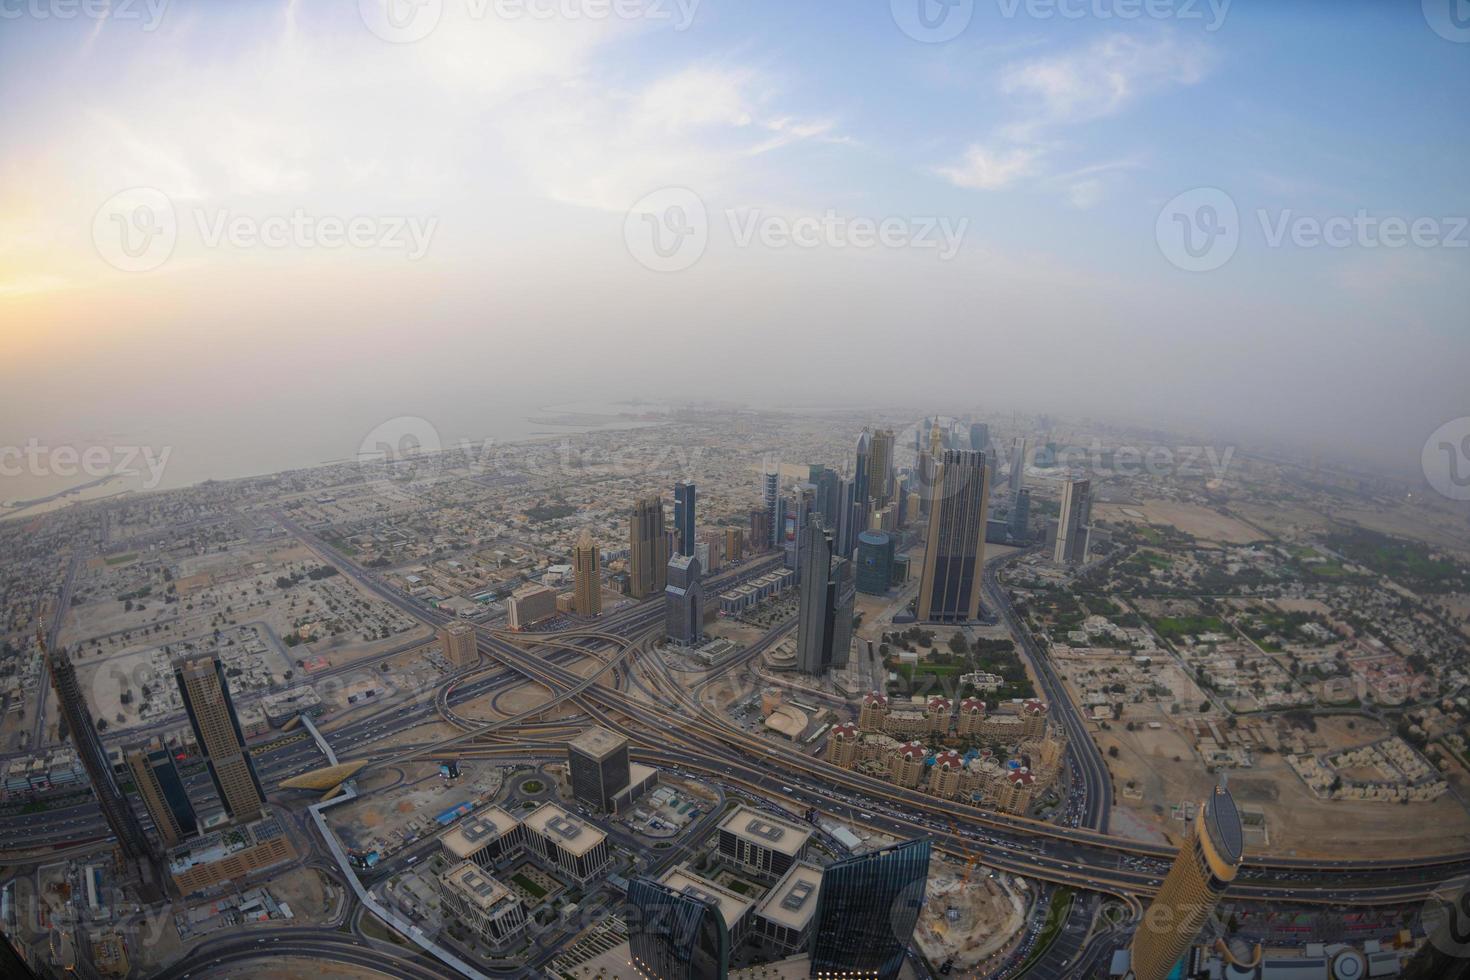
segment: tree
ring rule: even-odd
[[[1108,749],[1108,754],[1110,758],[1117,759],[1119,756],[1119,751],[1117,746],[1110,746]]]
[[[969,645],[963,633],[958,631],[950,637],[949,646],[952,652],[961,656],[966,655],[969,651]]]
[[[1210,702],[1207,700],[1201,702],[1198,709],[1199,713],[1205,713],[1209,711],[1210,707]]]

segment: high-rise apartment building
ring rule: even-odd
[[[1165,980],[1187,951],[1239,870],[1243,857],[1243,829],[1237,806],[1223,781],[1196,810],[1195,818],[1169,872],[1139,926],[1132,940],[1130,969],[1136,980]]]
[[[1090,479],[1073,477],[1068,479],[1063,489],[1055,542],[1054,561],[1060,564],[1082,564],[1087,561],[1091,532],[1091,492]]]
[[[669,556],[665,551],[667,538],[665,532],[663,505],[660,496],[640,497],[634,504],[630,522],[629,553],[629,594],[638,600],[662,594],[666,585],[666,572]]]
[[[945,450],[936,476],[935,495],[930,517],[918,601],[918,619],[933,622],[961,622],[979,618],[989,486],[985,453],[966,450]]]
[[[674,487],[674,522],[679,555],[693,556],[696,543],[696,485],[691,481],[679,481]]]
[[[126,875],[137,879],[140,896],[150,904],[163,898],[163,880],[158,851],[147,837],[137,816],[121,789],[77,680],[75,669],[65,652],[58,650],[45,650],[45,658],[61,717],[65,722],[74,748],[91,785],[104,818],[116,841],[116,848]]]
[[[733,563],[741,560],[744,556],[745,547],[744,542],[745,538],[743,530],[739,528],[726,528],[724,547],[726,560]]]
[[[765,527],[767,534],[764,545],[774,548],[779,544],[780,526],[778,515],[778,501],[780,497],[780,486],[779,467],[762,472],[762,501],[765,514]]]
[[[147,743],[134,746],[126,751],[125,759],[135,785],[153,822],[156,831],[165,846],[171,848],[199,832],[198,820],[173,756],[160,740],[155,738]]]
[[[850,648],[855,591],[850,560],[834,554],[833,534],[825,529],[820,516],[814,516],[803,529],[799,561],[799,611],[797,645],[797,669],[811,675],[821,675],[829,669],[847,666]]]
[[[479,656],[477,646],[476,632],[472,624],[462,621],[455,621],[448,624],[440,630],[439,637],[444,654],[449,663],[456,667],[467,667],[477,662]]]
[[[242,824],[261,817],[265,795],[245,742],[233,704],[222,664],[216,655],[204,655],[175,663],[175,677],[193,730],[221,802],[233,820]]]
[[[636,877],[629,882],[625,915],[633,968],[637,976],[662,980],[721,980],[728,976],[731,945],[727,927],[717,902],[701,894],[679,891],[646,877]]]
[[[574,608],[577,614],[587,617],[595,617],[601,614],[600,550],[588,530],[584,529],[574,548],[573,562],[574,580]]]
[[[823,870],[812,937],[811,962],[812,976],[859,977],[893,980],[899,976],[913,930],[923,906],[932,846],[928,839],[904,842],[881,850],[835,862]]]
[[[614,797],[629,785],[631,772],[627,739],[601,727],[594,727],[584,731],[568,743],[569,763],[569,780],[575,798],[602,811],[610,813],[614,811]]]

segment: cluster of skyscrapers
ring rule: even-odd
[[[147,834],[119,784],[77,680],[75,669],[65,652],[51,649],[45,657],[59,710],[113,836],[120,868],[135,883],[140,897],[149,904],[163,899],[167,888],[163,850]],[[224,668],[217,656],[202,656],[176,662],[174,672],[188,718],[222,807],[231,819],[242,824],[262,817],[266,798],[232,703]],[[171,753],[156,738],[127,749],[123,757],[164,848],[173,848],[200,833],[200,822]]]

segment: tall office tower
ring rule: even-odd
[[[885,595],[892,584],[892,569],[895,552],[893,537],[881,531],[864,531],[858,538],[855,581],[857,591],[872,595]]]
[[[74,667],[64,652],[42,646],[61,717],[66,723],[73,746],[93,788],[99,808],[116,840],[117,849],[127,874],[138,879],[140,897],[149,904],[163,899],[163,876],[157,853],[118,783],[109,758],[103,747],[93,719],[79,686]]]
[[[984,451],[989,447],[990,439],[988,424],[976,422],[971,424],[969,430],[970,448],[975,451]]]
[[[574,570],[574,609],[580,616],[594,617],[600,615],[601,607],[600,552],[589,531],[584,529],[574,548],[573,560]]]
[[[1055,563],[1081,564],[1087,561],[1091,530],[1091,492],[1089,479],[1076,477],[1067,479],[1063,492],[1057,529],[1054,556]]]
[[[919,511],[921,515],[928,515],[931,510],[938,464],[943,452],[943,431],[937,424],[930,429],[927,448],[922,448],[917,456],[915,470],[917,489],[920,499]]]
[[[1013,498],[1020,492],[1024,485],[1024,476],[1027,459],[1027,440],[1024,436],[1017,438],[1013,441],[1008,479],[1008,488]]]
[[[669,561],[665,597],[665,619],[666,631],[670,642],[685,646],[691,646],[698,642],[702,634],[703,622],[703,594],[700,580],[701,568],[697,557],[677,555]]]
[[[174,672],[190,722],[222,804],[235,821],[243,823],[257,819],[262,813],[265,796],[244,739],[232,701],[222,664],[216,655],[205,655],[176,662]]]
[[[1195,819],[1161,887],[1135,933],[1131,946],[1131,972],[1139,980],[1165,980],[1196,938],[1203,925],[1238,872],[1243,856],[1243,830],[1236,804],[1223,781],[1214,790],[1210,798],[1197,808]]]
[[[666,572],[669,555],[664,552],[666,541],[662,500],[657,496],[641,497],[635,502],[631,516],[629,544],[630,551],[629,570],[630,595],[638,600],[661,594],[666,586]]]
[[[814,488],[814,512],[821,514],[825,526],[834,531],[839,525],[841,518],[842,479],[835,470],[819,465],[812,465],[810,469],[809,482]]]
[[[610,814],[614,808],[614,798],[630,784],[630,769],[628,740],[604,728],[594,727],[584,731],[568,743],[569,761],[569,779],[574,798]]]
[[[725,528],[724,546],[726,561],[735,562],[741,560],[745,555],[744,536],[743,528]]]
[[[914,928],[923,905],[932,846],[928,839],[909,841],[833,863],[824,870],[818,896],[811,950],[811,976],[864,977],[891,980],[899,975]]]
[[[837,549],[838,553],[844,557],[851,557],[856,547],[856,540],[861,528],[856,524],[857,516],[855,508],[855,482],[849,478],[842,478],[838,484],[838,509],[835,526]]]
[[[134,746],[126,752],[125,759],[136,786],[160,838],[166,847],[173,847],[198,833],[197,817],[172,755],[159,739],[155,738],[147,743]]]
[[[860,533],[869,526],[871,489],[870,484],[871,462],[871,435],[865,427],[859,438],[854,459],[853,476],[852,504],[853,510],[852,521],[855,535]]]
[[[799,605],[797,660],[798,670],[818,677],[833,667],[845,667],[848,659],[855,595],[850,560],[834,554],[833,534],[825,529],[821,517],[813,517],[802,530],[798,573]]]
[[[750,526],[750,547],[752,552],[757,552],[770,550],[772,537],[770,527],[770,516],[765,507],[751,509],[749,514]]]
[[[625,919],[628,929],[632,966],[637,976],[657,980],[723,980],[728,976],[731,942],[723,916],[716,901],[704,894],[678,891],[646,877],[636,877],[629,882]]]
[[[1022,542],[1029,541],[1029,526],[1030,490],[1023,488],[1014,495],[1010,515],[1008,532],[1013,541]]]
[[[790,568],[799,569],[798,556],[800,531],[812,516],[815,503],[815,490],[808,484],[800,484],[792,487],[788,495],[782,498],[781,517],[782,522],[781,545],[785,553],[785,565]]]
[[[477,662],[479,657],[476,632],[472,624],[459,620],[450,623],[440,630],[439,637],[446,659],[455,667],[465,667]]]
[[[681,481],[675,484],[674,495],[674,521],[679,554],[688,556],[694,554],[694,549],[697,542],[695,537],[696,519],[696,509],[695,505],[696,487],[692,481]]]
[[[762,484],[763,502],[766,514],[766,523],[768,532],[767,545],[772,548],[779,546],[781,529],[778,515],[779,487],[779,467],[773,471],[767,471],[762,474]]]
[[[875,507],[881,508],[891,500],[893,493],[894,434],[890,429],[879,429],[873,433],[871,443],[869,475],[870,495],[875,501]]]
[[[931,511],[918,600],[918,618],[923,621],[954,622],[973,620],[979,616],[989,487],[985,453],[966,450],[945,450],[936,476],[936,495]]]

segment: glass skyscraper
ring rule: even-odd
[[[693,482],[681,481],[674,486],[674,520],[678,543],[678,554],[686,556],[695,555],[696,503],[696,487]]]
[[[656,980],[722,980],[729,974],[730,939],[722,916],[717,906],[698,897],[676,891],[651,879],[640,877],[629,882],[626,916],[633,967],[639,976]]]
[[[836,862],[824,869],[815,917],[811,954],[811,976],[859,976],[890,980],[898,976],[923,903],[932,847],[929,839],[908,841],[878,851]]]

